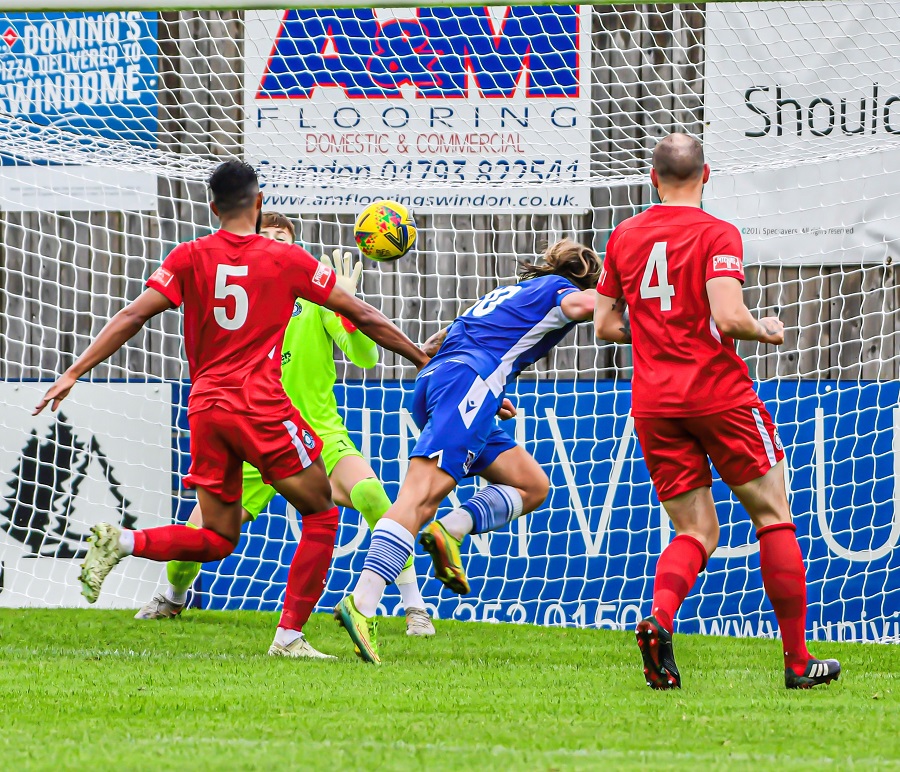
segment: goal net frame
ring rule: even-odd
[[[3,10],[13,34],[0,38],[0,157],[7,187],[0,195],[0,340],[3,507],[0,511],[0,606],[79,605],[73,577],[90,523],[103,515],[133,527],[185,520],[196,500],[179,484],[188,464],[187,379],[178,312],[165,313],[75,389],[58,417],[29,418],[36,397],[143,283],[172,246],[216,227],[206,206],[205,177],[223,157],[244,157],[259,166],[268,208],[283,208],[297,223],[299,240],[316,255],[351,246],[354,209],[398,190],[418,209],[419,241],[413,253],[392,265],[365,264],[360,295],[396,320],[413,339],[423,341],[489,289],[514,280],[517,263],[566,235],[602,251],[612,226],[653,203],[646,173],[652,143],[674,129],[703,137],[714,173],[707,206],[741,227],[748,251],[746,298],[755,311],[781,314],[788,331],[783,350],[740,345],[787,447],[790,499],[810,577],[809,635],[830,640],[894,641],[900,638],[900,322],[897,318],[896,235],[889,212],[900,153],[900,72],[887,53],[900,28],[885,22],[896,0],[852,4],[866,48],[837,61],[845,4],[808,0],[666,5],[595,2],[574,8],[560,3],[480,4],[474,13],[485,48],[451,39],[427,61],[399,51],[387,27],[445,35],[471,4],[393,1],[385,11],[366,2],[303,3],[292,17],[272,3],[134,2],[46,1]],[[549,472],[552,489],[545,506],[498,532],[468,540],[464,556],[474,591],[463,599],[443,593],[422,553],[415,562],[429,609],[442,618],[625,629],[639,619],[649,603],[655,560],[673,534],[648,479],[629,413],[630,349],[599,345],[581,328],[511,391],[520,413],[509,429]],[[676,620],[680,632],[775,636],[778,628],[761,586],[756,543],[746,515],[717,478],[722,543]],[[394,497],[418,431],[408,414],[413,372],[388,354],[368,373],[353,367],[338,353],[338,397],[351,436]],[[302,521],[278,498],[247,530],[235,555],[200,572],[192,603],[205,608],[278,609]],[[339,599],[361,569],[369,532],[357,513],[346,510],[321,611]],[[148,600],[163,575],[160,565],[131,560],[110,578],[102,604],[132,608]],[[26,57],[33,67],[69,67],[82,83],[68,110],[23,110],[57,91],[24,92]],[[100,11],[115,16],[116,38],[80,47],[69,19]],[[414,126],[426,104],[433,130],[411,129],[410,174],[388,157],[398,148],[396,116]],[[384,37],[366,65],[359,29]],[[377,163],[349,162],[350,132]],[[533,36],[528,60],[509,31],[512,22]],[[320,190],[322,206],[297,202],[296,191]],[[381,613],[399,613],[399,595],[389,587]],[[479,483],[462,484],[447,504],[466,500]],[[296,158],[330,157],[333,164],[289,165]],[[307,54],[300,50],[301,35],[320,36]],[[127,110],[100,97],[115,93],[130,101]],[[754,38],[753,23],[765,17],[767,35]]]

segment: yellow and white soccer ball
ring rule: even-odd
[[[414,246],[417,233],[415,223],[409,210],[403,205],[391,200],[382,200],[373,203],[366,207],[356,220],[354,232],[356,242],[363,255],[376,261],[387,262],[395,260],[406,254]]]

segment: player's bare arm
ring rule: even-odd
[[[776,317],[765,317],[757,320],[747,308],[743,300],[741,283],[733,277],[717,277],[709,280],[706,285],[712,317],[719,331],[735,340],[752,340],[777,345],[784,343],[784,324]]]
[[[120,349],[129,340],[136,335],[148,320],[166,310],[173,308],[173,304],[161,293],[153,289],[147,289],[135,300],[112,317],[84,352],[51,387],[33,411],[33,415],[37,415],[52,401],[51,409],[55,412],[79,378]]]
[[[596,338],[622,344],[628,344],[632,343],[630,325],[628,320],[626,304],[623,298],[616,299],[594,292],[595,298],[595,305],[593,312]]]
[[[438,331],[428,338],[422,346],[423,351],[429,358],[433,358],[437,353],[446,338],[449,328],[449,326]]]
[[[565,295],[560,304],[562,310],[566,317],[574,321],[582,322],[591,320],[594,316],[596,301],[595,299],[597,294],[595,289],[588,289],[575,292],[571,292]]]
[[[367,336],[383,347],[405,358],[418,367],[423,367],[430,358],[403,333],[382,313],[367,303],[349,294],[336,285],[324,306],[348,319]]]

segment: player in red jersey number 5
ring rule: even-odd
[[[654,148],[651,180],[663,202],[621,223],[611,234],[598,288],[595,324],[598,338],[633,344],[632,410],[637,435],[654,485],[677,534],[657,562],[651,615],[639,623],[636,633],[648,685],[661,690],[682,685],[672,650],[673,618],[718,544],[719,526],[711,490],[710,460],[746,509],[757,530],[763,585],[774,609],[782,636],[786,687],[806,688],[836,679],[841,671],[838,661],[812,659],[806,647],[806,587],[805,570],[786,496],[782,445],[770,415],[755,392],[746,364],[736,353],[734,340],[747,340],[776,345],[783,343],[783,325],[775,316],[756,320],[742,301],[743,245],[737,228],[701,210],[702,189],[710,174],[699,142],[685,134],[671,134]],[[629,324],[623,317],[627,305]]]
[[[320,453],[323,445],[284,392],[281,380],[281,347],[297,297],[325,306],[351,321],[371,339],[422,367],[427,356],[377,310],[336,286],[334,272],[299,247],[258,236],[262,199],[255,170],[236,160],[221,164],[210,177],[211,207],[221,222],[220,231],[176,247],[148,280],[146,291],[112,318],[87,349],[47,393],[34,412],[38,413],[50,402],[55,410],[81,376],[115,352],[153,316],[183,305],[185,346],[192,383],[188,403],[192,464],[184,484],[197,488],[204,526],[195,530],[179,524],[130,532],[105,523],[95,526],[80,578],[85,598],[95,603],[106,575],[124,556],[133,555],[157,561],[218,561],[230,554],[239,540],[241,524],[242,462],[248,462],[303,515],[303,535],[291,565],[279,633],[301,630],[323,589],[338,526],[338,514]]]

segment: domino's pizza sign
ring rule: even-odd
[[[283,13],[248,12],[245,81],[245,139],[248,158],[266,170],[266,206],[288,212],[313,211],[356,212],[371,201],[388,195],[422,212],[486,211],[497,212],[535,211],[578,212],[589,208],[589,192],[573,184],[587,175],[590,155],[589,8],[576,6],[516,7],[302,10]]]
[[[35,127],[35,142],[51,142],[41,135],[39,127],[49,126],[77,137],[101,137],[143,146],[155,145],[157,123],[156,14],[124,12],[0,14],[0,111],[8,117],[4,126]],[[49,167],[29,150],[28,144],[6,143],[6,154],[0,155],[0,174],[3,178],[0,210],[39,210],[155,209],[156,179],[150,175],[129,175],[126,181],[117,170],[66,165]]]

